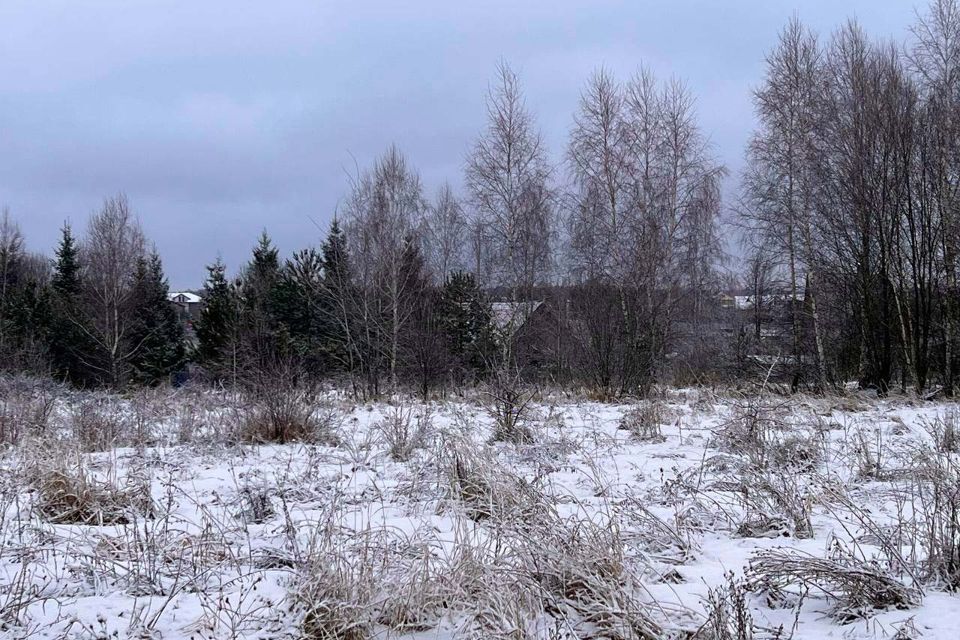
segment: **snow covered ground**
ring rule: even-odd
[[[0,635],[12,638],[368,638],[958,638],[960,599],[949,590],[960,585],[960,433],[953,405],[892,400],[745,397],[680,389],[651,402],[615,405],[556,398],[540,398],[526,419],[534,440],[526,444],[490,443],[493,421],[482,398],[425,405],[409,400],[358,406],[331,394],[315,416],[323,437],[311,444],[241,444],[229,436],[249,416],[233,401],[198,392],[139,399],[58,398],[42,428],[22,428],[3,454],[0,481]],[[8,396],[4,409],[8,425],[14,410]]]

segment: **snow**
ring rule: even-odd
[[[345,548],[365,538],[383,539],[399,549],[397,558],[428,552],[438,567],[452,565],[466,544],[483,550],[485,540],[495,540],[490,521],[470,519],[450,495],[438,470],[453,442],[468,442],[458,455],[485,455],[549,498],[559,518],[604,524],[615,520],[624,544],[624,563],[639,580],[636,597],[665,628],[694,630],[703,623],[708,589],[726,584],[728,572],[741,577],[756,550],[786,547],[826,558],[839,543],[856,547],[867,561],[883,556],[860,522],[822,499],[821,483],[835,483],[884,526],[902,519],[906,506],[893,498],[901,480],[861,477],[852,461],[857,447],[877,445],[891,476],[911,463],[919,447],[930,440],[930,424],[950,417],[953,405],[883,400],[830,401],[825,399],[771,400],[795,434],[821,444],[825,458],[811,474],[783,470],[810,499],[813,536],[737,537],[736,525],[744,513],[735,494],[724,488],[723,464],[738,458],[721,445],[723,431],[747,400],[692,390],[670,391],[660,403],[662,439],[639,440],[617,425],[635,405],[594,403],[561,398],[546,398],[538,404],[534,445],[487,444],[492,420],[477,399],[425,405],[404,401],[417,412],[429,411],[433,427],[431,442],[405,463],[392,460],[377,425],[395,409],[388,403],[353,405],[339,397],[331,400],[340,413],[340,445],[239,445],[220,442],[213,415],[229,416],[229,408],[204,408],[204,426],[185,443],[173,416],[163,417],[152,428],[152,445],[85,454],[48,443],[22,443],[3,454],[0,494],[0,634],[10,638],[189,637],[297,637],[302,613],[293,607],[298,583],[293,561],[308,550],[322,527],[334,527]],[[926,639],[956,639],[960,598],[926,584],[921,604],[911,609],[877,610],[845,624],[830,617],[830,600],[811,591],[796,607],[776,608],[756,593],[749,597],[750,611],[758,627],[793,629],[793,638],[890,638],[908,624]],[[39,493],[21,478],[45,455],[85,465],[100,479],[148,478],[156,513],[109,526],[51,523],[36,507]],[[459,638],[466,622],[444,612],[428,629],[389,637]],[[259,516],[250,512],[251,496],[265,495],[271,508]],[[655,533],[657,519],[677,540]]]

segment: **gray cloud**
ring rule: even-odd
[[[172,283],[178,287],[200,285],[204,266],[220,252],[232,267],[244,262],[258,232],[266,226],[284,251],[317,241],[321,234],[312,221],[326,225],[346,191],[355,160],[365,166],[389,143],[396,142],[419,168],[430,190],[446,178],[459,184],[463,156],[483,122],[483,97],[496,60],[506,58],[521,72],[529,101],[555,157],[559,157],[583,80],[600,64],[626,78],[643,62],[661,75],[685,78],[698,96],[702,124],[735,177],[753,121],[749,91],[762,80],[763,56],[792,12],[824,35],[853,15],[875,36],[903,38],[915,12],[904,0],[834,2],[799,0],[790,3],[767,0],[520,2],[327,2],[315,0],[255,1],[105,0],[80,3],[64,0],[5,0],[0,9],[0,204],[8,204],[36,250],[50,251],[64,219],[80,227],[105,196],[125,190],[164,257]]]

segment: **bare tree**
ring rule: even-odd
[[[86,319],[76,319],[76,323],[86,332],[94,348],[93,352],[84,357],[84,364],[97,373],[105,383],[116,386],[126,384],[130,371],[130,361],[140,346],[129,341],[131,331],[135,272],[137,261],[144,256],[145,238],[124,194],[105,200],[102,210],[92,215],[82,247],[82,255],[85,272],[84,277],[83,303]]]
[[[571,255],[575,276],[581,281],[602,280],[624,284],[626,272],[634,261],[630,254],[635,247],[629,233],[637,215],[634,191],[636,184],[635,162],[632,156],[631,132],[626,118],[623,90],[608,72],[601,69],[592,76],[581,96],[579,110],[575,115],[568,148],[568,162],[576,189],[571,206],[570,221]]]
[[[811,284],[808,291],[816,350],[816,380],[822,389],[826,384],[825,356],[816,301],[816,286],[819,281],[815,257],[814,204],[818,182],[813,172],[817,155],[815,143],[820,113],[819,101],[823,93],[821,53],[816,38],[794,17],[781,33],[777,47],[767,58],[767,73],[763,85],[753,95],[760,127],[752,137],[747,151],[748,167],[743,180],[743,203],[740,213],[758,242],[777,247],[787,268],[793,345],[794,372],[792,385],[795,389],[803,375],[803,320],[800,288],[805,274]]]
[[[640,296],[636,271],[644,231],[642,201],[635,196],[643,184],[638,169],[642,160],[635,157],[637,135],[628,116],[624,90],[608,72],[600,70],[590,78],[582,94],[570,136],[567,158],[574,189],[569,198],[570,271],[577,285],[569,292],[580,367],[597,390],[604,396],[619,395],[637,385],[643,369],[642,313],[637,304]]]
[[[720,207],[719,181],[724,171],[710,160],[707,142],[697,126],[692,96],[682,83],[674,81],[661,85],[647,69],[641,69],[627,86],[621,86],[605,71],[596,72],[583,92],[570,137],[567,158],[574,189],[569,199],[569,219],[571,272],[579,284],[574,291],[577,334],[584,342],[580,350],[597,369],[589,375],[614,393],[648,384],[668,345],[679,303],[687,299],[695,319],[702,313],[706,288],[714,279],[720,247],[717,225]],[[595,316],[604,309],[620,317],[603,319]]]
[[[415,232],[420,228],[427,206],[423,197],[420,179],[397,148],[392,146],[376,163],[372,171],[360,177],[355,184],[347,206],[347,232],[361,300],[356,307],[361,316],[359,324],[363,327],[362,352],[369,393],[379,393],[379,376],[384,367],[389,374],[391,387],[396,387],[402,331],[413,311],[403,304],[410,285],[404,277],[403,260],[406,243],[419,241]]]
[[[908,59],[919,78],[925,102],[926,135],[924,168],[931,205],[940,221],[942,232],[940,236],[943,274],[947,288],[943,297],[944,313],[944,379],[947,392],[952,394],[955,386],[954,372],[958,325],[955,299],[958,294],[957,262],[960,257],[960,216],[957,209],[960,204],[960,98],[960,5],[954,0],[933,0],[926,14],[920,15],[912,30],[914,38]]]
[[[504,62],[498,66],[496,83],[490,90],[487,100],[488,129],[479,137],[467,158],[466,181],[475,215],[474,230],[478,233],[476,254],[485,262],[477,267],[482,271],[489,271],[493,278],[492,284],[508,288],[515,299],[530,297],[534,286],[547,282],[550,276],[553,227],[552,195],[548,185],[550,171],[540,133],[535,128],[532,116],[525,105],[518,77]]]
[[[431,270],[439,282],[444,282],[451,273],[463,269],[465,265],[464,261],[468,240],[467,236],[468,232],[467,222],[462,205],[449,183],[444,183],[440,188],[433,204],[428,209],[424,227],[424,240]]]

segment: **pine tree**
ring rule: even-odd
[[[168,299],[169,287],[163,273],[162,263],[158,254],[154,253],[148,258],[142,258],[138,261],[135,277],[136,289],[133,330],[130,337],[134,350],[132,361],[133,380],[141,384],[154,385],[170,379],[172,375],[181,369],[184,363],[184,333],[175,311]]]
[[[84,364],[84,354],[89,351],[89,338],[83,327],[84,322],[80,307],[81,285],[81,269],[80,254],[69,224],[65,224],[61,231],[61,239],[56,252],[56,260],[51,281],[49,334],[49,356],[52,368],[56,376],[77,385],[86,385],[92,381],[92,374]]]

